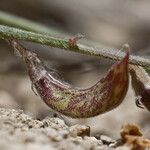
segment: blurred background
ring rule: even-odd
[[[67,37],[64,35],[74,35],[80,33],[86,36],[87,41],[83,39],[81,42],[85,42],[90,45],[102,47],[106,47],[120,49],[123,43],[128,43],[131,47],[132,51],[130,52],[133,54],[142,56],[146,58],[150,58],[150,8],[150,0],[115,0],[117,1],[111,0],[102,1],[96,0],[54,0],[56,1],[48,0],[1,0],[0,7],[0,11],[6,12],[42,24],[47,27],[52,29],[52,33],[58,37]],[[40,98],[35,95],[31,89],[31,84],[22,60],[14,54],[13,50],[8,46],[6,42],[1,40],[0,43],[0,107],[23,109],[26,113],[35,118],[42,119],[47,116],[53,116],[54,112],[42,102]],[[47,68],[52,69],[58,77],[78,87],[88,87],[92,85],[104,75],[113,62],[102,59],[100,60],[93,57],[85,56],[71,52],[67,52],[62,50],[51,48],[47,46],[24,42],[24,45],[32,50],[36,51],[44,61]],[[141,126],[145,136],[150,138],[150,115],[147,110],[143,110],[136,107],[134,94],[130,85],[128,93],[122,105],[112,111],[94,118],[86,119],[73,119],[60,115],[57,115],[65,120],[67,124],[76,124],[74,123],[85,124],[91,126],[92,135],[104,134],[115,138],[119,138],[118,131],[124,123],[136,123]],[[93,42],[87,42],[89,41],[95,41]]]

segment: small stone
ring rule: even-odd
[[[103,143],[99,140],[98,140],[94,137],[89,137],[85,136],[81,144],[84,148],[85,149],[94,149],[98,146],[101,146],[102,144]]]
[[[102,135],[101,134],[100,139],[103,143],[104,145],[108,145],[115,142],[115,140],[113,140],[109,137],[104,135]]]
[[[123,144],[121,139],[119,139],[115,141],[114,142],[109,144],[109,147],[113,147],[113,148],[123,145]]]
[[[74,137],[79,136],[83,137],[86,136],[90,136],[90,127],[89,126],[81,125],[77,125],[79,124],[72,126],[69,128],[70,134],[70,135]]]
[[[42,120],[44,126],[47,127],[51,127],[58,130],[61,129],[67,129],[68,127],[63,120],[62,120],[58,118],[52,118],[46,117],[46,118]]]

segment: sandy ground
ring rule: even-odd
[[[26,150],[24,149],[32,150],[36,149],[53,150],[57,149],[64,150],[89,150],[94,149],[92,150],[122,149],[126,150],[130,149],[126,146],[117,146],[117,148],[113,148],[117,145],[117,141],[111,139],[111,138],[104,136],[101,135],[98,139],[94,137],[90,136],[90,128],[87,126],[83,126],[79,125],[71,126],[70,127],[65,124],[64,121],[58,118],[50,118],[48,117],[40,121],[41,120],[36,120],[23,113],[23,111],[21,110],[7,109],[1,108],[0,111],[0,138],[1,136],[0,145],[0,149],[3,150],[9,150],[7,149],[15,150],[19,149],[20,150]]]

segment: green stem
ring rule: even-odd
[[[112,60],[119,60],[124,57],[124,53],[122,52],[117,53],[117,51],[115,50],[109,49],[99,49],[91,47],[85,45],[79,44],[76,46],[70,46],[68,39],[64,39],[52,37],[47,35],[40,34],[22,30],[11,27],[0,25],[0,39],[7,39],[12,38],[20,40],[28,41],[37,43],[50,46],[53,47],[62,49],[70,51],[79,52],[77,53],[85,54],[90,56],[94,56],[98,57],[105,58]],[[130,61],[129,61],[131,64],[138,65],[142,66],[146,68],[149,68],[150,64],[150,60],[137,56],[132,56],[131,54],[130,59]]]
[[[0,11],[0,24],[9,26],[19,28],[25,30],[34,32],[39,33],[49,34],[53,34],[56,35],[54,34],[64,35],[64,33],[60,31],[55,30],[54,28],[50,28],[38,23],[38,24],[32,21],[16,16],[2,11]]]

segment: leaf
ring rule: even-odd
[[[132,86],[135,92],[136,98],[137,96],[136,101],[136,103],[138,107],[141,107],[141,103],[143,105],[150,111],[150,78],[146,71],[141,67],[139,66],[130,65],[130,72],[132,80]]]

